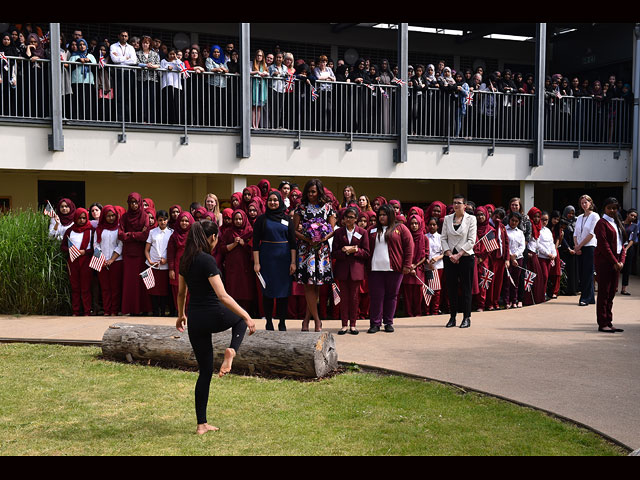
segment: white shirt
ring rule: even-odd
[[[354,229],[350,231],[347,227],[346,230],[346,232],[349,244],[351,244],[354,232],[355,232],[355,227],[354,225]]]
[[[166,72],[162,72],[161,79],[161,88],[166,88],[164,87],[170,86],[175,88],[182,89],[182,81],[180,77],[180,73],[179,66],[182,62],[176,59],[174,62],[170,62],[165,59],[161,60],[161,68],[166,70],[168,66],[172,66],[172,71]]]
[[[114,230],[103,230],[101,236],[101,241],[97,242],[97,235],[94,231],[94,248],[99,248],[102,252],[106,260],[110,260],[115,252],[119,255],[115,261],[122,261],[122,256],[123,242],[118,239],[118,229]]]
[[[71,231],[69,235],[69,240],[70,238],[71,242],[76,248],[81,249],[81,245],[84,237],[84,232],[78,233]]]
[[[616,233],[617,243],[617,249],[616,254],[620,254],[622,250],[622,240],[620,237],[619,231],[618,230],[618,226],[613,218],[605,214],[604,213],[603,218],[612,225]]]
[[[167,259],[167,246],[174,229],[167,227],[163,230],[158,227],[155,227],[150,231],[146,242],[151,245],[149,256],[152,262],[151,264],[147,261],[145,261],[146,265],[150,266],[155,263],[160,261],[163,258]],[[158,269],[163,270],[168,270],[168,264],[158,265]]]
[[[128,44],[123,45],[119,42],[111,45],[110,48],[110,58],[114,64],[131,65],[138,65],[137,56],[134,48],[132,45]]]
[[[373,271],[392,271],[388,249],[384,234],[388,227],[384,227],[381,235],[377,235],[377,229],[372,229],[370,233],[376,233],[375,241],[376,243],[372,258],[371,269]]]
[[[443,251],[441,241],[441,235],[437,232],[433,234],[429,233],[425,234],[428,239],[429,245],[429,260],[435,257],[443,255]],[[444,265],[443,259],[441,259],[434,264],[435,269],[443,269]]]
[[[556,254],[555,244],[551,230],[546,227],[542,227],[538,240],[538,254],[540,258],[549,258],[554,257],[558,254]]]
[[[575,227],[574,236],[577,240],[575,242],[576,248],[589,234],[593,235],[592,239],[583,246],[597,246],[597,240],[594,234],[595,225],[599,221],[600,217],[596,212],[591,212],[586,218],[583,213],[577,217]]]
[[[507,235],[509,239],[509,249],[511,255],[515,255],[516,259],[522,258],[525,247],[525,239],[523,231],[517,227],[514,229],[507,225],[506,229]]]
[[[58,240],[62,240],[63,237],[67,229],[73,226],[74,224],[73,222],[66,226],[59,224],[57,230],[54,229],[56,222],[55,218],[51,218],[49,229],[49,236]]]

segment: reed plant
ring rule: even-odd
[[[30,210],[18,210],[0,214],[0,314],[39,315],[67,315],[71,313],[70,289],[66,259],[60,249],[60,241],[48,237],[48,229],[50,219],[41,212]]]

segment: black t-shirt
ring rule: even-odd
[[[189,292],[189,301],[188,305],[189,309],[207,309],[219,307],[221,304],[214,290],[209,281],[209,278],[220,274],[217,264],[213,256],[203,252],[199,252],[194,259],[185,278]]]

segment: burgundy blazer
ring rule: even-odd
[[[348,240],[347,231],[344,227],[337,230],[333,238],[332,251],[332,256],[335,260],[334,269],[334,278],[341,281],[350,280],[359,281],[365,279],[365,265],[370,256],[369,243],[369,236],[367,231],[356,225],[354,233],[350,243]],[[341,249],[345,246],[358,246],[358,253],[346,255]],[[362,236],[360,239],[356,239],[355,232]]]
[[[387,247],[389,252],[391,267],[393,271],[401,273],[404,267],[411,268],[414,251],[414,243],[411,233],[407,227],[401,223],[396,226],[387,243]],[[371,253],[370,257],[372,259],[376,244],[377,227],[369,228],[369,241]],[[369,261],[369,270],[371,266]]]
[[[594,230],[594,234],[597,240],[597,245],[594,251],[594,264],[601,268],[609,268],[613,269],[613,264],[619,262],[624,263],[626,255],[624,247],[619,256],[616,252],[617,248],[617,239],[616,230],[606,219],[602,218],[596,224]]]

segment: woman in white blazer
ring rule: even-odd
[[[441,238],[442,248],[444,252],[444,268],[450,304],[450,319],[446,326],[448,328],[456,326],[456,316],[458,309],[458,286],[460,285],[462,292],[462,303],[461,307],[464,315],[460,328],[468,328],[470,324],[474,267],[475,263],[474,250],[477,233],[477,222],[476,217],[465,212],[467,205],[463,195],[455,195],[453,199],[454,213],[446,216],[443,223]]]

